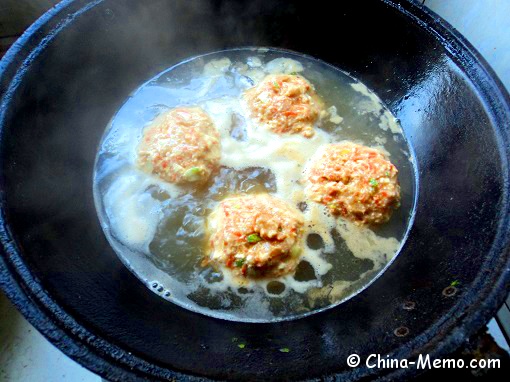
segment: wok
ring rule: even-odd
[[[509,287],[509,150],[510,98],[491,69],[469,43],[441,19],[416,3],[371,0],[339,3],[334,10],[327,1],[239,1],[77,0],[62,2],[36,22],[7,53],[0,65],[0,111],[1,235],[0,286],[32,324],[65,353],[83,365],[109,379],[118,381],[210,378],[264,380],[301,379],[335,377],[347,380],[379,376],[395,378],[416,373],[415,369],[348,368],[346,357],[357,352],[363,361],[371,353],[411,359],[421,353],[437,357],[447,355],[490,318],[502,302]],[[319,58],[352,74],[374,90],[397,116],[416,155],[417,200],[415,217],[406,242],[392,266],[364,292],[335,308],[297,320],[260,324],[221,321],[185,310],[151,293],[119,260],[102,234],[92,196],[92,174],[96,149],[105,126],[131,92],[144,81],[187,57],[237,46],[267,46],[289,49]],[[240,338],[247,346],[241,350],[231,339]],[[277,351],[286,346],[288,354]]]

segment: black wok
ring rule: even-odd
[[[218,379],[307,379],[332,375],[348,380],[377,375],[395,378],[415,370],[350,369],[345,362],[348,355],[357,352],[363,360],[372,352],[410,359],[424,352],[438,358],[453,350],[492,316],[509,288],[509,153],[510,101],[500,82],[478,53],[446,23],[415,3],[383,1],[340,2],[334,10],[327,1],[236,1],[66,0],[35,23],[9,51],[0,64],[0,111],[1,235],[0,284],[9,297],[32,323],[59,348],[86,367],[110,379],[122,381],[204,377]],[[124,267],[106,241],[98,221],[92,195],[92,173],[97,144],[110,118],[138,85],[186,57],[237,46],[269,46],[289,49],[317,57],[351,73],[376,92],[399,119],[416,154],[418,189],[416,215],[408,239],[393,265],[363,293],[335,308],[298,320],[269,324],[250,324],[222,321],[187,311],[154,295]],[[243,350],[231,342],[234,336],[247,344]],[[289,354],[277,351],[283,346],[290,349]]]

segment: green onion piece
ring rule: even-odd
[[[200,180],[202,175],[202,169],[199,167],[191,167],[184,173],[184,177],[189,181],[192,182]]]
[[[245,258],[242,258],[235,261],[235,266],[239,268],[242,267],[245,262]]]
[[[297,257],[301,254],[302,250],[302,248],[297,245],[294,245],[291,249],[290,253],[292,257]]]
[[[280,89],[280,85],[275,81],[273,81],[273,85],[276,89]]]
[[[450,285],[455,287],[456,286],[457,286],[461,283],[457,280],[453,281]]]
[[[262,239],[258,234],[254,233],[247,236],[247,241],[250,243],[256,243],[262,240]]]
[[[283,353],[289,353],[290,351],[290,349],[286,347],[284,348],[280,348],[279,351]]]
[[[385,172],[385,176],[390,177],[390,173],[391,172],[387,171]]]
[[[246,345],[243,343],[239,343],[238,346],[240,349],[244,349]]]
[[[372,178],[369,180],[369,184],[373,187],[377,187],[379,183],[378,182],[376,179]]]

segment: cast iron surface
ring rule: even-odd
[[[111,380],[155,380],[172,378],[259,379],[304,379],[335,376],[348,380],[377,376],[390,379],[415,370],[350,369],[346,364],[346,356],[357,352],[364,360],[371,352],[409,358],[423,352],[439,357],[453,350],[495,313],[509,287],[509,230],[508,169],[510,101],[501,84],[475,50],[438,17],[411,3],[399,4],[374,0],[344,3],[341,11],[329,9],[329,2],[213,1],[100,0],[94,1],[65,1],[32,26],[0,63],[0,116],[1,232],[0,285],[28,319],[55,344],[80,363]],[[416,217],[407,242],[391,268],[362,294],[334,309],[299,320],[272,324],[244,324],[219,320],[192,313],[163,300],[144,287],[120,262],[102,234],[93,204],[91,179],[96,148],[105,126],[132,90],[145,80],[188,56],[239,46],[275,46],[315,56],[352,73],[376,92],[398,117],[415,151],[419,173],[419,193]],[[456,279],[459,283],[451,295],[442,292]],[[247,346],[241,351],[231,338],[239,338]],[[408,335],[396,336],[395,330],[407,327]],[[277,351],[288,346],[289,354]]]

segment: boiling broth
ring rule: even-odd
[[[281,50],[248,48],[217,52],[193,58],[172,67],[144,84],[132,94],[114,117],[106,130],[98,151],[94,176],[94,194],[100,222],[110,243],[125,265],[144,283],[161,297],[193,311],[221,318],[242,321],[271,321],[298,317],[335,305],[356,294],[377,277],[395,256],[402,244],[411,221],[411,214],[414,203],[414,173],[411,153],[398,122],[375,94],[364,85],[343,71],[309,57]],[[302,259],[295,274],[275,279],[254,280],[234,278],[227,270],[201,266],[202,259],[207,256],[207,218],[221,200],[231,195],[267,192],[294,204],[302,211],[305,219]],[[325,206],[307,200],[302,179],[310,160],[324,145],[346,140],[381,149],[399,170],[402,204],[388,223],[375,228],[360,227],[344,219],[331,216]],[[222,155],[220,171],[201,189],[172,185],[139,170],[136,165],[136,150],[144,129],[161,113],[178,106],[200,106],[209,114],[221,136]],[[298,73],[310,81],[326,106],[327,114],[317,125],[315,135],[309,139],[299,135],[274,135],[251,120],[242,99],[243,92],[263,79],[266,74]]]

